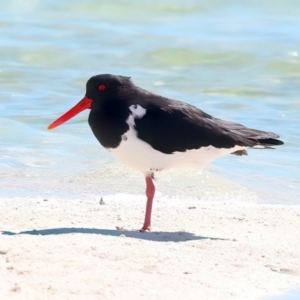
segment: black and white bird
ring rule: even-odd
[[[152,93],[134,85],[129,77],[104,74],[93,76],[87,81],[85,97],[75,106],[51,124],[47,129],[52,129],[68,120],[85,109],[91,109],[88,121],[95,136],[103,147],[107,149],[119,160],[129,166],[142,172],[146,180],[146,189],[147,203],[144,223],[141,231],[151,231],[151,214],[155,188],[153,181],[155,172],[173,168],[195,168],[204,166],[213,160],[228,154],[247,155],[246,148],[258,146],[264,148],[281,145],[284,143],[278,139],[278,134],[248,128],[243,125],[218,119],[189,104]]]

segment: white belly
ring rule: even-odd
[[[135,118],[139,118],[143,117],[147,110],[139,106],[133,106],[129,108],[132,112],[127,121],[126,121],[129,126],[129,130],[122,136],[122,141],[118,147],[109,149],[109,150],[117,159],[130,167],[146,173],[158,170],[165,170],[175,168],[200,168],[217,158],[231,153],[235,151],[245,149],[245,147],[237,146],[228,149],[226,148],[216,148],[212,146],[202,147],[198,149],[188,150],[185,152],[175,152],[172,154],[166,154],[156,150],[145,142],[137,138],[137,133],[134,128],[135,122]]]
[[[136,131],[132,128],[123,135],[124,139],[118,147],[114,149],[109,149],[112,154],[120,161],[133,168],[143,172],[148,172],[158,170],[164,170],[174,168],[200,168],[217,158],[231,153],[235,151],[245,149],[245,147],[238,146],[228,149],[223,148],[219,149],[212,146],[202,147],[198,149],[188,150],[185,152],[175,152],[172,154],[166,154],[154,149],[147,143],[137,138]]]

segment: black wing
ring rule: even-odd
[[[135,120],[136,128],[138,137],[148,143],[155,149],[161,152],[168,154],[172,153],[176,151],[183,152],[189,149],[199,149],[200,147],[213,146],[219,148],[231,148],[237,145],[241,146],[250,147],[257,145],[269,146],[272,145],[280,145],[284,143],[276,139],[278,137],[276,134],[247,128],[240,124],[225,121],[212,117],[194,106],[178,101],[168,99],[161,97],[157,98],[157,94],[153,99],[148,93],[149,98],[142,106],[147,110],[146,114],[140,119]]]

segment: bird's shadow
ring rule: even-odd
[[[202,240],[206,239],[213,240],[228,240],[226,239],[213,237],[203,236],[198,236],[192,233],[188,232],[159,232],[161,231],[153,232],[142,232],[131,230],[121,230],[105,229],[87,228],[67,227],[62,228],[37,229],[25,231],[18,232],[8,231],[1,231],[0,233],[3,235],[38,235],[45,236],[52,235],[75,234],[98,234],[108,236],[124,236],[137,239],[144,240],[160,242],[184,242],[194,240]]]

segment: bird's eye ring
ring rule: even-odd
[[[98,90],[100,91],[104,91],[106,88],[107,87],[103,84],[102,84],[98,86]]]

